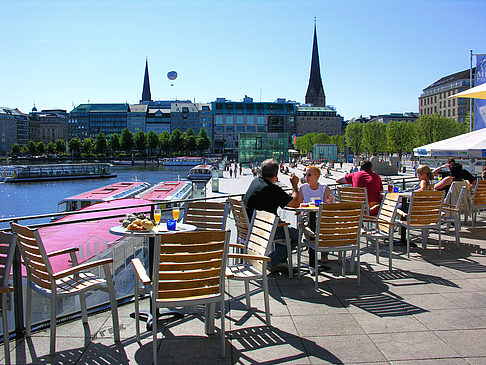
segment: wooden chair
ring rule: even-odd
[[[279,217],[271,213],[263,211],[255,211],[253,216],[245,243],[243,254],[229,254],[228,257],[243,260],[238,264],[227,266],[227,278],[231,280],[237,280],[245,282],[245,292],[247,309],[251,308],[249,281],[261,280],[264,297],[266,320],[267,325],[271,324],[268,289],[267,274],[267,262],[271,260],[268,256],[270,251],[277,226],[279,221]]]
[[[201,201],[197,201],[195,202],[188,202],[186,205],[184,214],[183,223],[192,224],[198,227],[198,230],[226,230],[226,221],[228,213],[228,203]]]
[[[152,292],[151,307],[153,322],[152,326],[153,344],[153,363],[157,364],[157,325],[156,314],[159,308],[190,306],[205,304],[205,332],[211,335],[214,331],[214,315],[216,303],[220,303],[221,313],[221,356],[225,358],[225,307],[224,302],[226,265],[230,236],[230,231],[212,230],[204,231],[182,232],[160,235],[160,245],[154,245],[153,280],[149,278],[139,259],[131,259],[135,269],[135,309],[136,331],[137,339],[140,343],[139,314],[139,297],[141,290],[139,286],[139,281]]]
[[[1,282],[0,287],[0,295],[1,299],[0,304],[1,305],[0,309],[2,314],[3,336],[5,359],[5,364],[10,365],[10,360],[9,331],[7,317],[7,299],[8,293],[13,292],[13,288],[9,286],[10,271],[15,250],[15,243],[13,242],[12,235],[4,232],[0,232],[0,278]]]
[[[319,211],[317,217],[316,231],[314,232],[307,228],[304,231],[304,238],[303,243],[310,248],[315,249],[315,289],[318,290],[318,261],[317,257],[319,252],[341,252],[352,251],[357,257],[357,285],[360,286],[360,240],[361,230],[364,212],[364,203],[360,202],[343,202],[345,203],[323,204],[319,207]],[[343,258],[342,267],[343,276],[345,272],[345,261]],[[300,257],[299,259],[299,277],[300,275]],[[300,249],[297,254],[300,255]]]
[[[365,208],[364,214],[369,215],[370,210],[366,188],[346,186],[337,186],[338,195],[338,199],[340,203],[347,202],[361,202],[365,204]]]
[[[461,212],[461,208],[465,199],[466,191],[469,192],[469,198],[470,194],[468,183],[464,181],[458,181],[452,183],[448,192],[445,198],[442,209],[441,223],[446,225],[447,235],[449,232],[449,227],[453,222],[455,233],[455,240],[456,248],[459,247],[460,241],[460,237],[461,221],[460,216]]]
[[[54,252],[47,253],[37,230],[11,223],[11,227],[21,251],[23,262],[27,272],[27,279],[30,283],[27,288],[26,329],[26,335],[31,336],[32,288],[51,299],[50,340],[50,354],[55,355],[56,321],[56,300],[65,297],[79,295],[83,322],[88,323],[86,299],[86,292],[99,289],[109,292],[115,342],[120,341],[118,315],[116,297],[110,267],[113,261],[111,258],[78,264],[76,253],[80,248],[68,248]],[[54,273],[48,258],[68,253],[73,267]],[[105,279],[96,276],[87,270],[102,266],[104,270]]]
[[[486,180],[478,180],[476,184],[474,192],[472,198],[472,229],[474,229],[474,225],[476,221],[478,213],[482,210],[486,210]]]
[[[248,235],[249,221],[246,209],[241,199],[229,198],[228,200],[230,205],[231,211],[235,222],[237,238],[236,242],[243,245],[245,244]]]
[[[376,262],[379,263],[379,240],[388,241],[389,247],[389,270],[392,270],[393,240],[393,235],[397,224],[396,219],[398,204],[400,200],[400,197],[398,193],[388,193],[382,201],[379,211],[377,216],[365,216],[363,221],[369,223],[368,228],[363,231],[368,241],[370,239],[375,240],[376,254]]]
[[[422,241],[424,248],[426,248],[427,238],[427,232],[431,229],[437,229],[439,237],[439,256],[441,253],[441,218],[444,191],[422,191],[418,192],[414,191],[411,195],[408,212],[406,213],[399,209],[398,212],[407,219],[402,221],[397,221],[399,225],[403,226],[406,230],[407,234],[407,257],[409,257],[410,247],[410,231],[414,230],[418,230],[422,231]]]

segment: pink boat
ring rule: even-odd
[[[146,182],[119,182],[106,186],[105,186],[86,192],[64,199],[58,203],[58,212],[71,211],[76,211],[96,203],[133,197],[150,187],[150,184]]]
[[[171,202],[181,200],[190,199],[192,195],[192,183],[188,181],[166,181],[158,184],[144,191],[135,197],[152,201],[152,202],[161,203],[161,209],[167,208],[171,208],[172,206]]]

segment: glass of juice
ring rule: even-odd
[[[156,225],[158,225],[160,221],[161,217],[161,210],[159,209],[155,209],[154,212],[154,219],[156,223]]]
[[[178,206],[174,206],[172,212],[173,217],[176,222],[179,218],[180,212],[180,208]]]

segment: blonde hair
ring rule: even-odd
[[[317,175],[318,176],[322,175],[321,174],[321,172],[319,168],[315,166],[311,165],[306,167],[308,168],[307,169],[312,171],[312,173]]]
[[[434,177],[431,170],[429,166],[425,165],[422,165],[417,168],[417,174],[425,174],[428,180],[433,180]]]

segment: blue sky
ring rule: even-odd
[[[327,103],[336,107],[339,113],[347,119],[361,115],[380,114],[418,110],[418,97],[423,89],[443,76],[469,68],[469,50],[486,54],[486,0],[454,0],[312,1],[308,0],[184,1],[109,1],[105,0],[65,1],[0,0],[0,42],[2,49],[0,59],[0,106],[18,107],[22,112],[29,112],[35,102],[38,109],[62,108],[70,111],[73,106],[90,101],[94,103],[138,102],[141,97],[145,60],[148,56],[152,96],[153,100],[189,99],[207,103],[220,96],[238,102],[246,95],[262,101],[272,101],[280,97],[304,103],[309,76],[314,22],[316,16],[321,70]],[[169,70],[176,70],[179,76],[172,87],[166,75]]]

